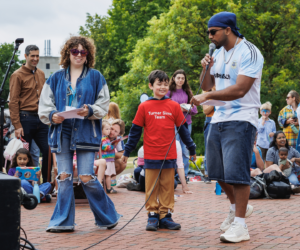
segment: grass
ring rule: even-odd
[[[134,168],[133,164],[133,160],[138,157],[136,156],[134,157],[129,157],[127,163],[127,167],[125,168]],[[197,156],[197,158],[200,157],[204,158],[202,157],[204,156]]]

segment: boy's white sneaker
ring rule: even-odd
[[[230,211],[227,217],[223,222],[220,227],[220,230],[224,232],[225,232],[229,229],[232,222],[234,222],[235,215],[235,211],[234,211],[230,209]],[[252,214],[254,209],[253,206],[249,205],[247,207],[246,215],[245,213],[245,218],[247,218]]]
[[[233,222],[227,231],[220,236],[220,240],[223,242],[230,242],[235,243],[247,240],[250,240],[250,235],[249,237],[248,229],[246,225],[244,226],[237,222]]]

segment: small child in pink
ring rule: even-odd
[[[111,176],[115,176],[116,175],[115,164],[114,159],[115,161],[115,145],[111,143],[111,138],[110,140],[109,135],[111,130],[111,126],[110,124],[107,120],[103,120],[102,123],[102,143],[101,141],[102,158],[107,161],[106,162],[105,178],[107,193],[118,193],[111,186]]]

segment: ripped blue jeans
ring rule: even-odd
[[[70,139],[66,138],[62,136],[62,148],[61,153],[56,153],[58,169],[57,182],[58,180],[58,195],[56,205],[47,230],[53,229],[64,230],[74,230],[75,224],[75,203],[73,187],[73,157],[74,151],[70,150]],[[93,178],[85,183],[81,181],[85,193],[89,202],[90,207],[95,217],[95,224],[100,227],[109,227],[115,225],[119,220],[121,216],[116,212],[114,204],[107,195],[96,177],[93,169],[95,152],[80,151],[76,151],[77,159],[77,166],[79,181],[81,176],[90,176]],[[65,174],[70,175],[64,179],[60,178],[61,174]]]

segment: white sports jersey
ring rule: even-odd
[[[224,59],[224,50],[225,52],[225,61],[228,61],[233,51],[233,48],[227,52],[223,47],[214,51],[214,64],[209,73],[215,77],[216,91],[222,90],[230,86],[235,85],[238,75],[244,75],[252,78],[256,78],[252,86],[245,96],[239,99],[232,101],[226,101],[225,106],[216,106],[214,114],[211,123],[214,123],[230,121],[247,121],[256,127],[258,126],[258,110],[261,106],[260,99],[260,94],[261,78],[264,59],[259,50],[251,43],[244,38],[240,43],[236,45],[235,50],[228,64],[225,64]]]

